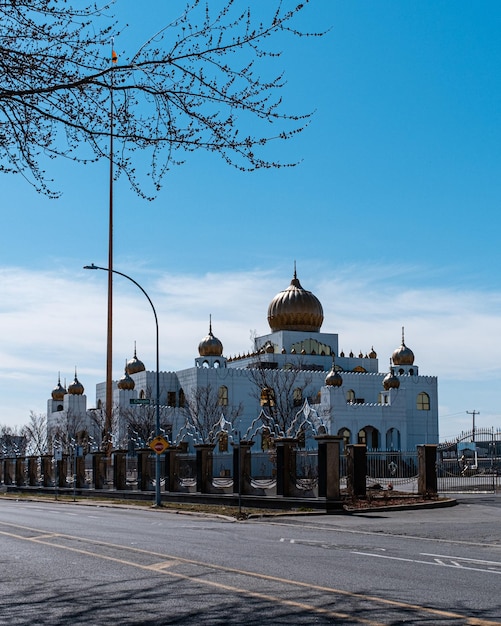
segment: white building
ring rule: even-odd
[[[373,348],[366,354],[339,353],[338,334],[321,332],[323,317],[322,305],[312,293],[303,289],[295,273],[289,287],[275,296],[268,307],[268,319],[271,333],[254,339],[254,351],[231,357],[225,357],[222,342],[213,334],[211,321],[208,335],[201,340],[193,366],[176,372],[160,372],[160,399],[162,424],[167,425],[178,442],[182,434],[196,443],[206,439],[208,431],[222,415],[241,436],[249,435],[261,411],[274,417],[275,431],[290,436],[296,436],[294,418],[306,401],[328,433],[342,435],[348,443],[366,443],[368,448],[388,450],[413,450],[417,444],[438,443],[437,377],[420,375],[412,350],[405,345],[403,331],[401,345],[392,353],[390,371],[380,371],[378,357]],[[154,408],[131,404],[131,400],[156,398],[156,371],[147,371],[134,352],[134,357],[127,364],[124,376],[113,384],[113,409],[115,416],[114,442],[123,445],[131,415],[139,419],[142,413]],[[48,424],[54,424],[66,410],[79,411],[89,425],[96,421],[93,417],[105,407],[105,383],[97,384],[95,410],[86,410],[84,393],[75,376],[74,384],[62,395],[59,382],[48,404]],[[188,413],[194,418],[190,428],[184,427]]]

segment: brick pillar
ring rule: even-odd
[[[12,459],[9,458],[5,458],[3,463],[4,467],[4,485],[12,485],[14,482],[12,472]]]
[[[275,440],[277,455],[277,494],[286,497],[294,496],[295,491],[296,465],[296,450],[297,440],[292,438],[281,438]]]
[[[250,484],[251,470],[251,448],[255,442],[243,440],[233,446],[233,492],[236,494],[252,494],[252,488]]]
[[[105,462],[105,454],[102,452],[96,452],[92,454],[92,474],[93,478],[92,482],[94,489],[99,490],[104,488],[105,479],[106,473]]]
[[[151,475],[150,470],[149,458],[151,454],[151,449],[145,449],[137,451],[138,457],[138,489],[142,491],[146,491],[151,489],[152,483],[152,479]]]
[[[52,465],[52,455],[43,455],[41,458],[42,487],[49,487],[53,486]]]
[[[74,460],[75,464],[74,471],[75,469],[75,485],[77,489],[81,489],[86,486],[85,475],[85,458],[82,454],[81,456],[76,456]]]
[[[197,480],[196,491],[202,493],[210,493],[212,490],[213,466],[213,457],[212,453],[215,446],[212,444],[199,444],[194,446],[196,451],[196,476]]]
[[[363,444],[351,444],[346,447],[347,465],[347,483],[348,493],[353,497],[365,497],[366,493],[366,446]]]
[[[15,478],[16,486],[20,487],[25,485],[25,477],[24,473],[25,465],[25,457],[17,457],[15,460]]]
[[[38,485],[38,456],[31,456],[27,458],[27,461],[28,485],[32,487]]]
[[[179,460],[178,456],[182,451],[181,447],[177,446],[170,446],[165,453],[165,490],[171,492],[180,492],[179,469]]]
[[[113,485],[116,490],[126,490],[127,487],[126,482],[126,451],[114,451],[112,455],[113,461]]]
[[[319,497],[324,497],[328,500],[334,500],[338,501],[340,498],[340,444],[343,437],[331,435],[320,435],[315,437],[318,444],[318,493]]]
[[[57,486],[62,488],[67,486],[67,480],[66,482],[68,463],[68,456],[63,454],[62,460],[56,461],[57,473]]]
[[[417,445],[418,459],[418,493],[423,496],[431,496],[437,494],[437,473],[436,468],[437,446],[433,444]]]

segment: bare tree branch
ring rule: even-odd
[[[121,145],[113,156],[116,172],[125,174],[136,192],[145,197],[153,197],[168,169],[184,160],[187,153],[200,149],[217,153],[229,164],[241,170],[290,166],[296,162],[279,162],[262,155],[264,146],[275,140],[287,140],[304,129],[311,114],[292,114],[284,111],[279,93],[285,84],[281,72],[266,79],[270,59],[277,60],[282,54],[270,44],[281,35],[307,36],[292,25],[308,0],[289,10],[278,0],[274,12],[268,7],[258,9],[268,17],[260,22],[249,9],[242,11],[237,0],[226,0],[218,11],[197,0],[193,0],[181,15],[162,28],[131,56],[121,52],[116,63],[112,63],[110,44],[114,33],[119,40],[120,28],[110,16],[113,2],[99,8],[92,4],[76,9],[59,0],[4,0],[0,5],[0,172],[20,173],[45,194],[58,195],[43,168],[46,158],[64,157],[85,163],[108,157],[108,141],[111,119],[110,96],[113,92],[113,133]],[[138,149],[147,153],[149,164],[145,174],[152,184],[152,193],[145,190],[144,176],[137,172],[134,154]]]

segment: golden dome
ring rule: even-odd
[[[126,365],[126,373],[130,375],[145,371],[145,367],[144,363],[137,358],[136,351],[136,346],[134,346],[134,354],[133,358],[128,361]]]
[[[222,356],[223,350],[223,345],[221,341],[213,335],[212,330],[211,319],[210,317],[209,327],[209,331],[208,335],[203,338],[200,342],[198,347],[199,355],[203,357],[209,356],[218,357]]]
[[[68,387],[68,393],[71,395],[82,395],[84,392],[84,388],[82,384],[78,381],[76,370],[75,371],[75,375],[74,380]]]
[[[117,387],[122,390],[133,390],[135,387],[135,382],[130,376],[127,371],[127,365],[126,365],[124,373],[121,379],[117,382]]]
[[[58,376],[58,382],[56,387],[52,390],[51,395],[53,400],[58,401],[62,401],[67,391],[61,384],[60,381],[60,376]]]
[[[392,360],[394,365],[413,365],[414,361],[414,354],[411,349],[406,346],[404,340],[404,329],[402,326],[402,342],[401,346],[394,351],[392,355]]]
[[[343,384],[343,380],[341,376],[337,370],[335,366],[334,359],[332,365],[332,366],[325,379],[325,385],[335,387],[339,387]]]
[[[370,352],[368,356],[372,359],[376,359],[377,358],[377,354],[374,349],[373,347],[372,347]]]
[[[383,386],[386,391],[390,389],[398,389],[400,385],[400,381],[399,381],[398,377],[396,377],[393,371],[393,368],[390,367],[390,370],[383,380]]]
[[[323,321],[323,311],[321,303],[316,296],[309,291],[303,289],[294,270],[294,276],[288,288],[276,295],[271,302],[268,308],[268,321],[272,331],[287,330],[313,332],[319,332]]]

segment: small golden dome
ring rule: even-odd
[[[336,369],[335,364],[333,359],[332,366],[325,379],[325,385],[330,386],[336,387],[340,387],[343,383],[343,379],[339,373]]]
[[[392,355],[392,360],[394,365],[413,365],[414,361],[414,354],[412,350],[405,345],[404,338],[404,329],[402,326],[402,342],[401,346],[394,351]]]
[[[369,358],[371,359],[375,359],[377,358],[377,354],[372,346],[369,354]]]
[[[125,370],[123,375],[121,379],[118,381],[117,386],[120,390],[133,390],[135,387],[135,382],[130,376],[127,371],[127,363],[125,369]]]
[[[198,349],[200,357],[213,356],[219,357],[222,356],[223,350],[223,345],[221,341],[213,335],[212,330],[211,321],[210,317],[209,332],[207,336],[203,338],[199,344]]]
[[[51,395],[53,400],[58,401],[62,401],[67,391],[61,384],[60,381],[60,376],[58,376],[58,382],[56,387],[52,390]]]
[[[128,361],[126,365],[126,373],[130,375],[145,371],[145,367],[144,363],[137,358],[136,349],[136,344],[134,347],[134,354],[133,358]]]
[[[282,291],[275,296],[268,307],[268,320],[270,327],[273,332],[283,330],[314,332],[319,332],[323,321],[323,311],[321,303],[316,296],[309,291],[303,289],[297,277],[296,271],[294,271],[294,276],[288,288]]]
[[[78,381],[76,370],[75,371],[75,375],[74,380],[68,387],[68,393],[71,395],[82,395],[84,392],[84,388],[82,384]]]
[[[390,389],[398,389],[400,385],[400,381],[399,381],[398,377],[396,377],[393,371],[393,368],[390,368],[390,370],[383,380],[383,386],[386,391]]]

